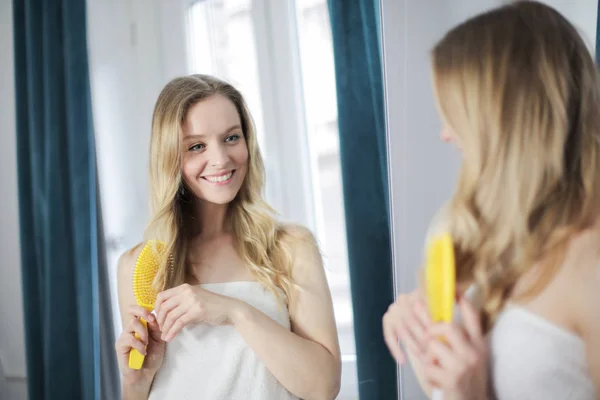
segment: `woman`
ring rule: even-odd
[[[170,258],[164,257],[155,282],[159,293],[155,307],[156,317],[137,305],[132,290],[132,275],[136,260],[143,246],[139,245],[121,256],[118,275],[119,299],[124,329],[116,344],[122,378],[123,398],[129,399],[332,399],[338,394],[341,376],[340,354],[331,298],[318,248],[312,235],[305,228],[281,225],[273,218],[271,209],[262,198],[264,169],[253,124],[242,95],[232,85],[202,74],[173,79],[158,96],[153,118],[150,157],[150,189],[153,213],[145,238],[163,241]],[[128,368],[128,354],[133,347],[147,355],[143,368],[137,372]],[[140,316],[148,320],[148,335],[139,321]]]
[[[516,2],[475,17],[452,29],[433,49],[432,59],[435,94],[445,127],[442,137],[459,145],[463,156],[457,189],[439,226],[431,231],[448,230],[455,241],[459,306],[463,324],[432,324],[420,290],[400,296],[384,317],[384,330],[390,351],[401,364],[406,361],[401,341],[426,393],[439,387],[445,399],[595,399],[600,392],[600,85],[596,66],[575,28],[554,9],[536,2]],[[481,304],[468,300],[472,293],[480,294]]]

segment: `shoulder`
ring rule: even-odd
[[[318,249],[318,244],[315,236],[307,227],[296,224],[281,224],[279,227],[279,234],[280,240],[288,246],[292,252],[294,252],[311,249]]]
[[[587,288],[586,292],[593,287],[600,296],[599,286],[597,286],[600,282],[600,231],[587,231],[580,234],[571,241],[567,253],[564,265],[568,274],[573,280],[573,284],[581,285],[582,289]]]
[[[144,246],[144,242],[139,244],[124,252],[119,259],[117,269],[117,292],[121,314],[122,323],[125,324],[126,319],[130,316],[126,310],[128,306],[136,303],[133,291],[133,273],[137,259],[139,256]]]
[[[292,263],[293,274],[296,278],[306,272],[313,272],[317,269],[322,269],[322,259],[318,243],[316,237],[308,228],[301,225],[291,224],[283,224],[279,226],[280,235],[280,239],[282,243],[288,250],[290,254]]]
[[[595,332],[600,332],[600,313],[598,313],[597,306],[600,302],[600,232],[596,231],[590,231],[581,234],[573,240],[569,248],[564,265],[565,270],[563,275],[568,281],[564,287],[570,292],[573,303],[571,307],[578,319],[577,324],[582,332],[589,332],[593,324]]]
[[[118,275],[120,276],[125,274],[130,275],[132,274],[137,260],[144,246],[144,243],[140,243],[135,246],[127,250],[119,256],[118,265]]]
[[[313,233],[306,227],[301,225],[295,224],[279,224],[279,230],[281,239],[291,244],[295,244],[300,246],[308,244],[312,244],[316,246],[317,242],[315,237]]]

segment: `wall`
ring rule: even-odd
[[[18,214],[17,181],[16,134],[14,88],[14,71],[12,5],[12,1],[0,1],[0,166],[0,186],[2,194],[0,198],[0,252],[1,256],[0,275],[0,399],[26,399],[26,373],[22,297],[21,290],[19,227]]]
[[[415,1],[411,0],[381,0],[383,12],[382,20],[384,55],[384,65],[386,77],[386,100],[390,164],[390,176],[396,285],[397,292],[408,292],[416,287],[416,270],[422,259],[423,240],[429,221],[440,205],[450,198],[458,171],[459,161],[457,151],[439,141],[440,123],[435,107],[431,89],[429,52],[433,45],[452,26],[477,13],[504,3],[500,0],[468,0],[440,2],[432,0]],[[555,7],[580,29],[591,49],[595,46],[597,4],[596,0],[569,1],[545,1]],[[403,398],[412,400],[425,399],[409,367],[401,369],[400,375]]]

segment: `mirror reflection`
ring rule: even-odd
[[[390,184],[397,299],[384,318],[387,343],[400,365],[401,399],[490,398],[596,398],[600,381],[594,366],[598,357],[593,350],[596,340],[586,333],[597,329],[597,292],[587,284],[596,273],[581,265],[598,265],[597,153],[600,149],[597,130],[598,69],[595,59],[598,2],[516,1],[449,2],[434,5],[429,2],[411,2],[409,7],[399,7],[397,1],[382,1],[391,180]],[[402,31],[394,24],[404,20]]]
[[[326,0],[268,1],[186,1],[144,3],[90,2],[88,18],[91,86],[107,255],[109,301],[101,305],[111,309],[118,364],[109,373],[118,377],[124,397],[140,395],[152,398],[327,398],[350,399],[396,391],[395,366],[384,345],[379,318],[391,300],[391,273],[386,205],[385,190],[387,186],[381,65],[367,65],[363,55],[379,58],[378,4],[371,2],[368,15],[360,15],[359,5],[328,4]],[[371,95],[374,103],[357,124],[359,88],[380,88]],[[347,41],[369,36],[369,45],[348,44],[362,57],[345,58]],[[355,155],[357,144],[363,146],[364,165],[375,160],[373,168],[348,163]],[[381,270],[372,282],[361,283],[375,264]],[[356,315],[361,325],[362,346],[356,342]],[[365,298],[364,306],[353,310],[353,298]],[[369,69],[370,77],[362,83],[353,82]],[[364,207],[377,208],[380,212],[364,216]],[[370,24],[353,26],[357,16]],[[377,199],[357,193],[361,187]],[[372,293],[379,293],[373,313]],[[141,307],[144,292],[147,296],[147,308]],[[377,350],[366,350],[375,340]],[[157,277],[144,280],[143,272]],[[109,19],[114,29],[104,29]]]

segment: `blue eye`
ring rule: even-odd
[[[231,135],[226,138],[226,142],[236,142],[240,139],[240,135],[236,134],[232,134],[234,135]]]
[[[192,151],[197,151],[202,149],[206,146],[203,144],[196,144],[192,146],[187,150]]]

